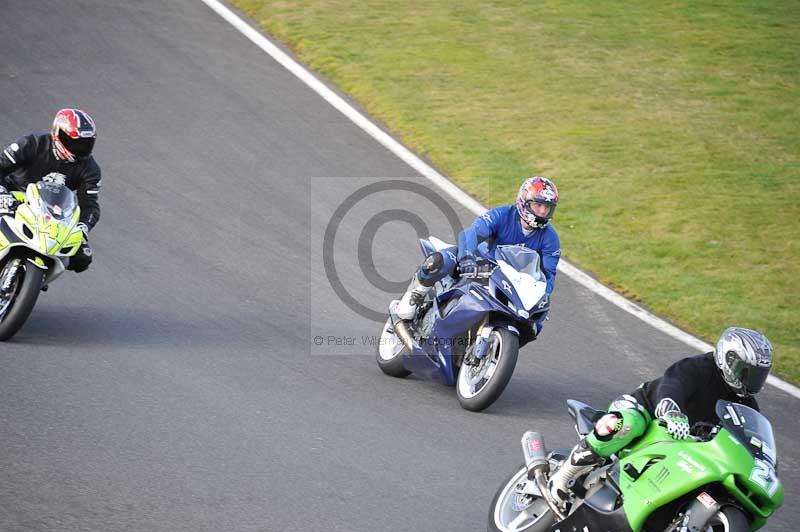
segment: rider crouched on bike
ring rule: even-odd
[[[488,241],[490,254],[499,245],[523,245],[538,252],[542,261],[542,268],[547,281],[546,295],[548,299],[554,288],[557,266],[561,254],[559,237],[554,227],[550,223],[558,202],[558,191],[554,183],[547,178],[536,176],[525,180],[520,188],[515,204],[496,207],[477,217],[474,222],[460,233],[457,247],[451,247],[430,255],[419,268],[406,292],[392,310],[396,317],[405,320],[413,319],[417,309],[437,282],[455,273],[456,268],[461,275],[473,275],[477,272],[476,253],[479,244]],[[534,325],[534,335],[541,333],[544,317]]]
[[[11,214],[18,203],[8,190],[25,191],[28,184],[43,180],[60,183],[75,191],[81,212],[78,225],[84,235],[83,242],[77,253],[69,259],[68,269],[78,272],[86,271],[92,260],[92,250],[88,240],[88,234],[100,218],[100,209],[98,199],[101,183],[101,171],[91,154],[96,138],[96,126],[91,117],[82,110],[69,108],[59,110],[56,114],[49,134],[31,134],[23,137],[6,147],[0,154],[0,214]]]
[[[660,419],[674,439],[689,439],[691,426],[699,422],[719,424],[715,409],[718,400],[731,401],[759,410],[754,395],[760,391],[768,376],[773,360],[773,349],[767,338],[759,332],[745,328],[731,327],[724,331],[713,352],[685,358],[671,365],[661,377],[643,384],[630,395],[622,395],[610,405],[609,412],[597,421],[593,431],[574,447],[564,464],[551,478],[551,494],[565,503],[568,499],[569,482],[592,469],[595,464],[627,447],[632,441],[643,435],[651,421],[656,418]]]

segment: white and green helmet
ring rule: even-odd
[[[714,354],[715,361],[720,370],[725,381],[737,394],[744,397],[756,394],[761,390],[769,374],[773,359],[773,348],[768,339],[762,334],[754,330],[737,327],[729,327],[723,332],[717,344]]]

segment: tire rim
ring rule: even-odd
[[[388,319],[382,331],[379,343],[378,353],[380,358],[385,361],[390,361],[402,353],[405,347],[402,341],[394,332],[391,323],[391,319]]]
[[[502,532],[522,532],[542,520],[549,511],[547,504],[540,496],[520,493],[516,486],[527,478],[527,468],[522,468],[505,486],[499,496],[493,512],[494,525]]]
[[[493,330],[490,337],[490,344],[485,355],[476,366],[467,365],[462,363],[458,377],[458,389],[461,396],[467,399],[473,398],[481,392],[491,380],[497,368],[502,351],[503,345],[503,341],[501,335],[495,330]]]

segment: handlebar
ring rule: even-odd
[[[702,429],[706,429],[709,433],[717,426],[714,424],[702,422],[697,422],[691,427],[690,436],[686,439],[691,441],[700,442],[707,441],[704,437],[696,436],[695,433]],[[659,418],[657,421],[659,426],[666,429],[668,425],[666,421]]]
[[[491,272],[477,272],[473,274],[463,274],[459,275],[463,278],[474,279],[486,279],[490,277],[491,276]]]
[[[492,262],[485,259],[476,259],[476,272],[473,274],[460,274],[460,276],[464,278],[475,279],[486,279],[490,277],[496,267],[496,264]]]

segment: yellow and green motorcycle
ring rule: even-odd
[[[0,215],[0,342],[9,339],[22,327],[34,307],[40,291],[65,271],[69,258],[78,252],[84,235],[78,226],[80,211],[74,192],[61,183],[41,181],[27,186],[26,192],[12,192],[19,203],[13,214]]]

